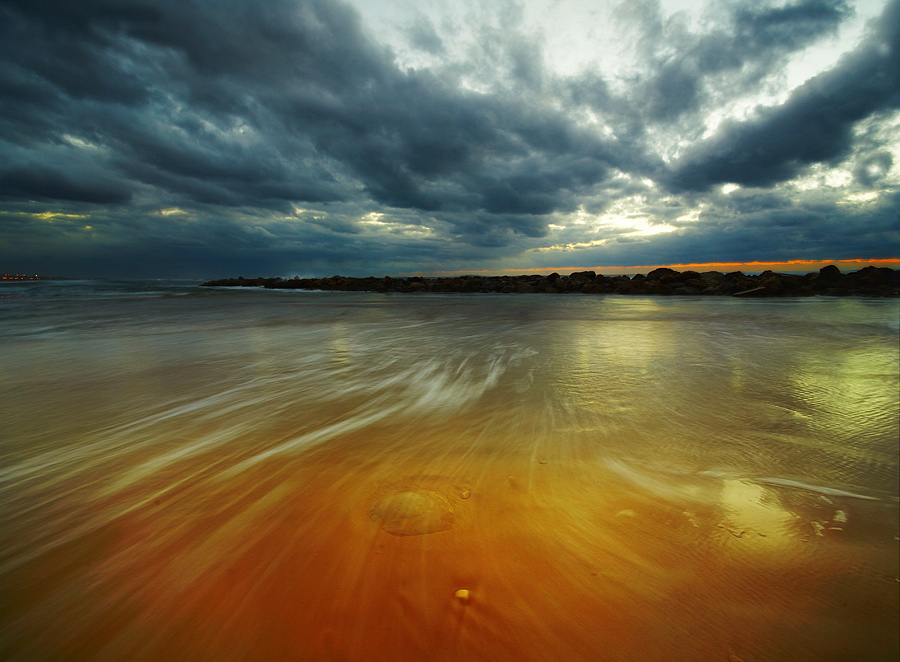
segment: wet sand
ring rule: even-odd
[[[94,529],[85,513],[85,532],[7,573],[2,589],[5,659],[130,660],[718,660],[887,660],[897,652],[896,530],[887,525],[897,508],[883,503],[710,476],[692,480],[606,465],[596,459],[519,452],[491,458],[444,438],[421,439],[414,451],[387,427],[290,461],[270,460],[226,480],[208,473],[209,456],[156,477],[157,484],[126,491],[96,504],[97,514],[128,511]],[[444,500],[449,517],[440,531],[419,533],[416,507],[393,514],[405,524],[401,536],[377,507],[388,497],[409,492]]]
[[[852,302],[794,307],[574,300],[536,306],[520,298],[476,302],[436,299],[412,311],[377,298],[279,300],[253,298],[164,302],[135,318],[148,304],[76,306],[61,331],[39,318],[2,357],[7,415],[0,478],[0,658],[12,661],[300,660],[389,661],[699,660],[846,661],[897,659],[898,651],[898,501],[896,491],[896,330],[883,331],[873,320],[896,309]]]

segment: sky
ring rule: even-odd
[[[580,0],[143,0],[0,0],[0,272],[87,277],[175,278],[490,273],[718,263],[900,259],[900,0]]]

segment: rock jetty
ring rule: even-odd
[[[337,275],[325,278],[232,278],[208,281],[201,285],[224,287],[261,287],[271,289],[287,289],[414,293],[555,293],[759,297],[847,296],[900,297],[900,270],[870,266],[855,272],[843,273],[834,265],[828,265],[816,273],[797,275],[766,271],[757,275],[748,275],[739,271],[727,273],[715,271],[699,272],[657,268],[646,274],[611,276],[598,275],[593,271],[574,272],[568,275],[475,276],[471,275],[443,278],[410,277],[406,278],[348,277]]]

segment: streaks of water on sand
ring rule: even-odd
[[[811,484],[804,482],[787,479],[775,478],[758,478],[756,482],[772,485],[788,487],[793,487],[830,496],[844,497],[865,500],[872,500],[876,501],[880,498],[873,496],[869,496],[849,491]]]
[[[386,419],[401,416],[430,416],[460,411],[495,386],[512,361],[522,356],[522,352],[512,351],[494,352],[482,365],[473,366],[475,356],[470,354],[460,358],[453,357],[443,360],[433,359],[416,364],[384,381],[377,396],[368,400],[342,420],[295,437],[277,446],[258,453],[235,465],[222,473],[223,478],[231,477],[265,460],[281,454],[304,450],[342,435],[357,431]]]

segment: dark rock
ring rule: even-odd
[[[616,288],[612,291],[616,294],[628,294],[632,292],[635,288],[635,284],[630,280],[626,277],[618,282],[615,287]]]
[[[892,287],[900,285],[900,271],[896,271],[888,268],[881,268],[870,266],[848,276],[853,278],[857,287],[864,293],[868,294],[889,293]]]
[[[818,279],[821,280],[833,282],[840,278],[842,274],[838,268],[834,265],[828,265],[822,268],[819,272]]]
[[[661,280],[665,276],[672,276],[673,278],[677,276],[678,272],[674,270],[669,268],[662,267],[653,270],[647,274],[647,279],[652,280]]]
[[[774,274],[764,278],[760,277],[760,285],[771,295],[775,295],[781,293],[785,288],[784,282],[778,275]]]
[[[633,295],[691,295],[754,297],[827,295],[832,296],[900,296],[900,271],[884,267],[867,267],[857,272],[843,274],[832,264],[819,271],[803,276],[766,271],[758,276],[746,275],[739,271],[730,273],[685,271],[680,273],[668,268],[655,269],[646,275],[608,277],[589,271],[562,276],[555,272],[547,276],[536,275],[480,277],[471,275],[449,278],[432,279],[417,276],[408,278],[374,277],[359,278],[336,275],[325,278],[248,278],[241,277],[208,281],[204,286],[245,287],[260,287],[271,289],[333,290],[408,293],[433,292],[486,293],[574,293],[590,295],[615,293]]]

